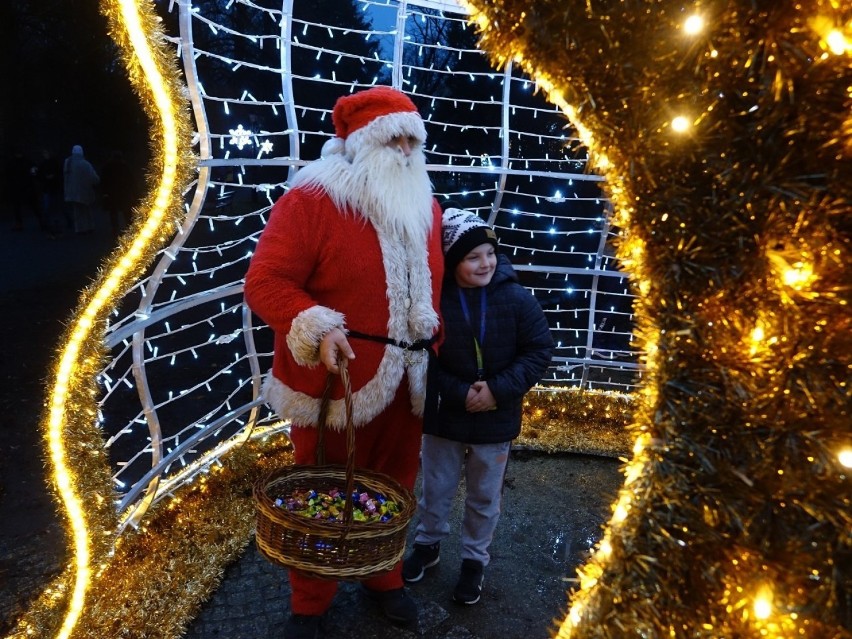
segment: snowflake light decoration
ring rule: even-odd
[[[250,130],[243,129],[242,123],[235,129],[229,129],[229,133],[231,137],[228,144],[234,145],[241,151],[245,146],[249,146],[253,144],[253,132]]]

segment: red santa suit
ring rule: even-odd
[[[399,134],[425,141],[425,130],[419,115],[404,104],[399,112],[353,114],[345,122],[335,106],[336,144],[345,139],[346,153],[334,153],[306,166],[297,175],[288,192],[276,202],[250,263],[245,283],[247,305],[275,331],[273,368],[264,385],[264,397],[280,417],[291,420],[296,464],[315,463],[316,423],[328,373],[319,360],[319,343],[334,328],[392,340],[393,344],[348,336],[356,357],[349,362],[356,441],[356,465],[389,475],[411,489],[417,476],[428,358],[426,351],[410,351],[400,346],[432,338],[438,333],[440,289],[443,273],[440,208],[430,194],[425,205],[432,226],[422,237],[407,239],[370,213],[367,200],[352,175],[356,152],[365,145],[383,144]],[[293,613],[319,616],[330,606],[337,584],[290,570]],[[328,413],[325,449],[327,463],[346,463],[345,412],[341,385],[336,383]],[[399,567],[364,584],[377,592],[397,589],[403,586]]]

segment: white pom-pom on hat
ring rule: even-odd
[[[332,137],[324,143],[321,152],[321,157],[328,157],[334,155],[343,154],[345,149],[345,141],[339,137]]]

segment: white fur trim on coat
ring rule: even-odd
[[[334,328],[343,328],[345,321],[343,314],[323,306],[318,305],[309,308],[297,315],[292,322],[291,328],[286,337],[286,341],[295,361],[301,366],[316,366],[319,362],[319,345],[325,335]]]
[[[398,342],[412,343],[432,336],[438,328],[439,318],[432,304],[432,284],[426,239],[400,242],[390,237],[390,232],[373,221],[381,248],[385,273],[389,308],[388,336]],[[401,382],[403,373],[407,373],[413,415],[422,416],[425,401],[428,358],[425,351],[407,352],[396,346],[386,346],[382,360],[374,376],[364,387],[353,393],[353,419],[356,427],[372,420],[390,404]],[[296,174],[291,186],[325,192],[340,211],[363,216],[359,203],[363,198],[363,187],[353,176],[350,163],[341,155],[332,154],[307,165]],[[270,375],[265,384],[265,398],[282,419],[290,419],[299,424],[307,425],[316,424],[320,400],[297,391]],[[287,342],[298,364],[317,364],[317,348],[324,333],[314,328],[315,343],[301,334],[295,319]],[[345,428],[343,400],[332,401],[329,412],[329,427]],[[298,354],[290,336],[304,348]],[[326,330],[340,325],[331,321]]]
[[[395,347],[388,347],[375,376],[362,388],[352,393],[353,413],[353,426],[357,428],[375,419],[392,402],[406,367],[402,350]],[[316,426],[321,400],[293,389],[274,376],[270,370],[264,381],[262,395],[264,399],[280,418],[290,420],[295,424],[306,426]],[[420,351],[410,354],[415,363],[407,367],[413,414],[422,417],[425,400],[425,384],[428,359],[425,351]],[[339,399],[330,401],[327,419],[327,427],[337,430],[345,430],[345,400]]]

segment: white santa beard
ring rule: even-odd
[[[353,159],[351,171],[354,183],[359,185],[356,197],[358,209],[376,225],[391,235],[409,242],[425,243],[432,224],[432,189],[426,168],[425,157],[421,149],[416,149],[407,157],[396,149],[384,145],[364,150]]]

